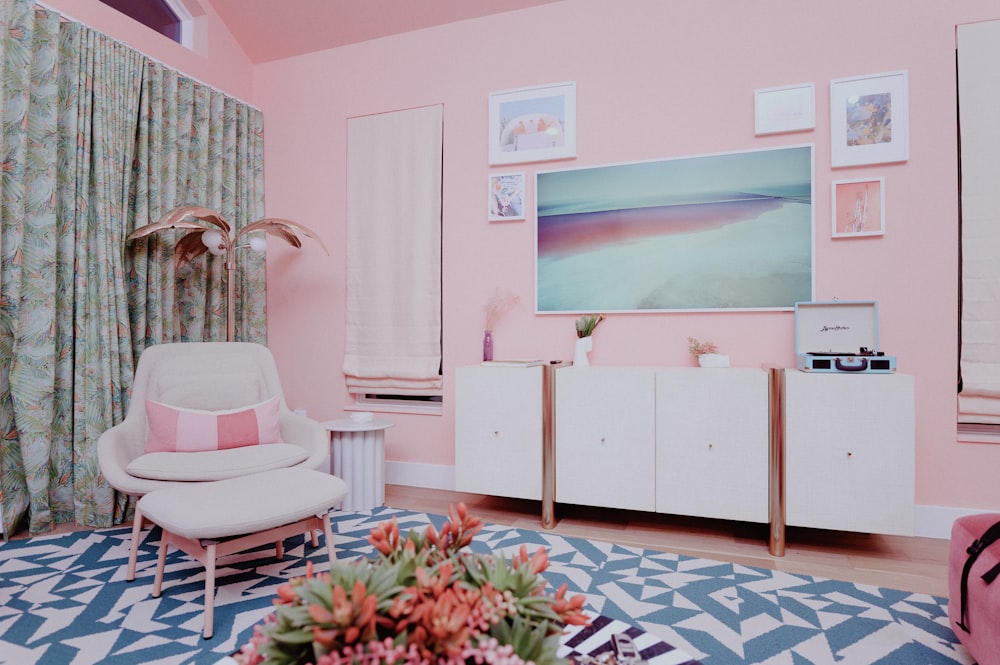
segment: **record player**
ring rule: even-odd
[[[884,354],[878,347],[878,318],[877,301],[835,301],[831,302],[800,302],[795,304],[795,331],[797,366],[800,371],[815,372],[891,373],[896,371],[896,358]]]

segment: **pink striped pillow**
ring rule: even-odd
[[[146,399],[147,427],[146,453],[159,452],[198,452],[280,442],[281,438],[278,420],[280,401],[279,395],[265,401],[248,407],[222,411],[208,411],[174,407]]]

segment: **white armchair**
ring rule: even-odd
[[[294,466],[329,471],[329,434],[321,424],[289,410],[285,402],[273,357],[268,349],[260,344],[233,342],[192,342],[162,344],[146,348],[138,362],[128,411],[124,420],[104,433],[98,440],[98,459],[104,477],[116,491],[139,497],[154,490],[194,482],[218,480],[288,466]],[[237,409],[262,402],[277,395],[280,399],[279,423],[281,442],[202,452],[145,452],[147,433],[146,399],[183,409],[214,411]],[[136,507],[126,579],[133,581],[143,521],[140,511]]]

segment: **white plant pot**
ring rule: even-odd
[[[577,338],[575,343],[573,365],[579,367],[585,367],[589,366],[589,361],[588,354],[592,349],[592,336],[586,336],[588,337]]]
[[[728,355],[714,354],[702,354],[698,356],[699,365],[704,368],[722,368],[730,366],[730,360]]]

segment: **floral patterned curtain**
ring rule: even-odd
[[[56,420],[69,414],[57,413],[55,355],[56,256],[59,249],[55,194],[58,116],[56,70],[58,58],[59,16],[35,11],[31,5],[17,2],[0,3],[4,31],[2,35],[2,146],[0,178],[0,363],[0,482],[5,530],[9,532],[14,518],[24,513],[32,503],[39,525],[53,522],[72,510],[71,475],[54,477],[70,450],[55,452],[59,446]],[[42,450],[40,455],[22,454],[26,450]]]
[[[218,210],[237,230],[263,217],[263,120],[261,112],[149,60],[143,77],[137,157],[132,192],[131,231],[157,219],[164,213],[180,205],[199,205]],[[170,257],[180,233],[160,232],[128,249],[131,324],[136,355],[148,345],[170,341],[226,340],[225,258],[207,254],[178,270]],[[263,342],[266,327],[264,256],[241,249],[236,255],[236,340]],[[143,288],[147,282],[177,284],[177,290],[152,290]]]
[[[127,247],[124,237],[179,204],[215,207],[238,229],[263,216],[262,118],[260,112],[163,67],[120,43],[25,0],[0,2],[0,349],[0,508],[7,533],[27,515],[30,533],[42,533],[61,521],[103,527],[127,519],[132,507],[103,481],[97,462],[96,441],[103,431],[124,418],[136,360],[145,346],[167,341],[225,339],[224,261],[207,254],[179,272],[172,264],[173,239],[165,234]],[[264,258],[241,251],[236,272],[238,339],[264,342]]]

